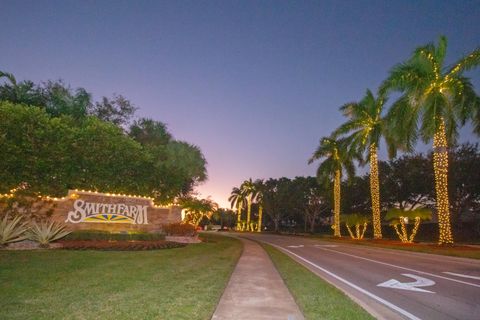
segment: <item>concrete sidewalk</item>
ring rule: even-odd
[[[244,250],[215,311],[212,320],[230,319],[235,320],[245,319],[252,320],[274,319],[297,320],[305,319],[294,300],[267,254],[260,245],[253,241],[241,238],[240,239],[244,244]]]

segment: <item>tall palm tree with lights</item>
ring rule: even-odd
[[[341,185],[342,171],[346,171],[349,176],[354,176],[355,168],[353,162],[354,154],[349,146],[349,142],[347,138],[339,139],[332,135],[332,136],[322,138],[318,147],[308,162],[310,164],[319,159],[323,159],[317,170],[317,179],[322,183],[330,183],[333,179],[334,189],[333,187],[334,203],[334,223],[332,227],[334,230],[334,236],[341,237],[340,226],[340,215],[341,207],[340,203],[341,197]]]
[[[441,35],[437,46],[431,43],[415,49],[410,59],[393,67],[388,77],[382,85],[381,92],[399,91],[402,96],[392,105],[388,116],[391,120],[391,131],[411,149],[420,136],[425,144],[433,140],[433,162],[435,178],[436,202],[439,226],[439,244],[450,244],[454,242],[451,230],[450,213],[448,193],[448,146],[452,144],[458,135],[458,128],[468,120],[472,118],[476,133],[480,133],[480,99],[475,92],[471,81],[462,74],[480,65],[480,47],[449,66],[445,65],[445,59],[447,48],[447,39]]]
[[[231,209],[236,208],[237,210],[237,230],[242,231],[241,215],[243,207],[245,206],[246,199],[244,195],[244,194],[240,188],[234,187],[231,192],[231,194],[228,200],[231,204]]]
[[[386,99],[381,96],[375,97],[371,91],[367,90],[365,95],[360,101],[346,104],[339,109],[349,120],[340,126],[334,133],[336,135],[344,135],[349,134],[349,140],[354,148],[356,148],[358,153],[363,154],[367,151],[367,159],[370,163],[370,187],[374,237],[376,239],[382,239],[380,209],[380,194],[379,183],[378,160],[377,152],[383,135],[393,154],[394,150],[392,140],[388,138],[386,119],[383,115],[384,107]],[[362,166],[365,161],[361,161]]]
[[[251,229],[250,223],[251,217],[251,209],[252,203],[255,193],[255,185],[251,178],[247,180],[246,180],[241,184],[240,188],[243,193],[245,198],[247,202],[247,231],[254,231],[249,229]]]

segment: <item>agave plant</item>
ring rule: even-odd
[[[432,211],[427,208],[418,208],[414,210],[407,211],[395,208],[391,208],[387,213],[384,220],[390,221],[390,225],[394,228],[400,240],[404,243],[412,243],[419,228],[420,224],[422,220],[430,220],[432,215]],[[413,222],[413,227],[411,231],[410,236],[408,236],[407,225]]]
[[[3,218],[0,222],[0,247],[6,246],[9,243],[23,240],[27,238],[26,233],[28,229],[27,223],[23,221],[21,216],[16,216],[10,219],[8,214],[3,217]]]
[[[37,224],[37,222],[33,221],[30,229],[28,233],[28,238],[39,243],[40,247],[44,247],[45,248],[49,247],[50,242],[60,239],[71,233],[72,231],[66,230],[65,226],[57,222],[51,221],[43,221]]]
[[[346,215],[342,215],[341,217],[341,221],[345,224],[350,235],[352,239],[359,240],[363,239],[366,229],[368,225],[369,221],[368,217],[358,214],[350,214]],[[355,235],[352,230],[352,229],[353,225],[355,228]]]

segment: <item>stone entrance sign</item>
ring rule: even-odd
[[[102,230],[114,232],[129,231],[144,231],[153,232],[162,230],[162,225],[181,221],[181,214],[182,208],[178,206],[156,206],[150,198],[84,191],[70,190],[67,197],[57,200],[52,219],[59,222],[65,223],[70,230]]]

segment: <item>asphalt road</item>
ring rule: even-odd
[[[411,252],[337,243],[306,238],[271,235],[250,235],[245,237],[271,244],[282,250],[307,267],[316,274],[338,287],[378,318],[385,319],[430,319],[434,320],[449,319],[473,319],[480,320],[480,260],[475,260]]]

